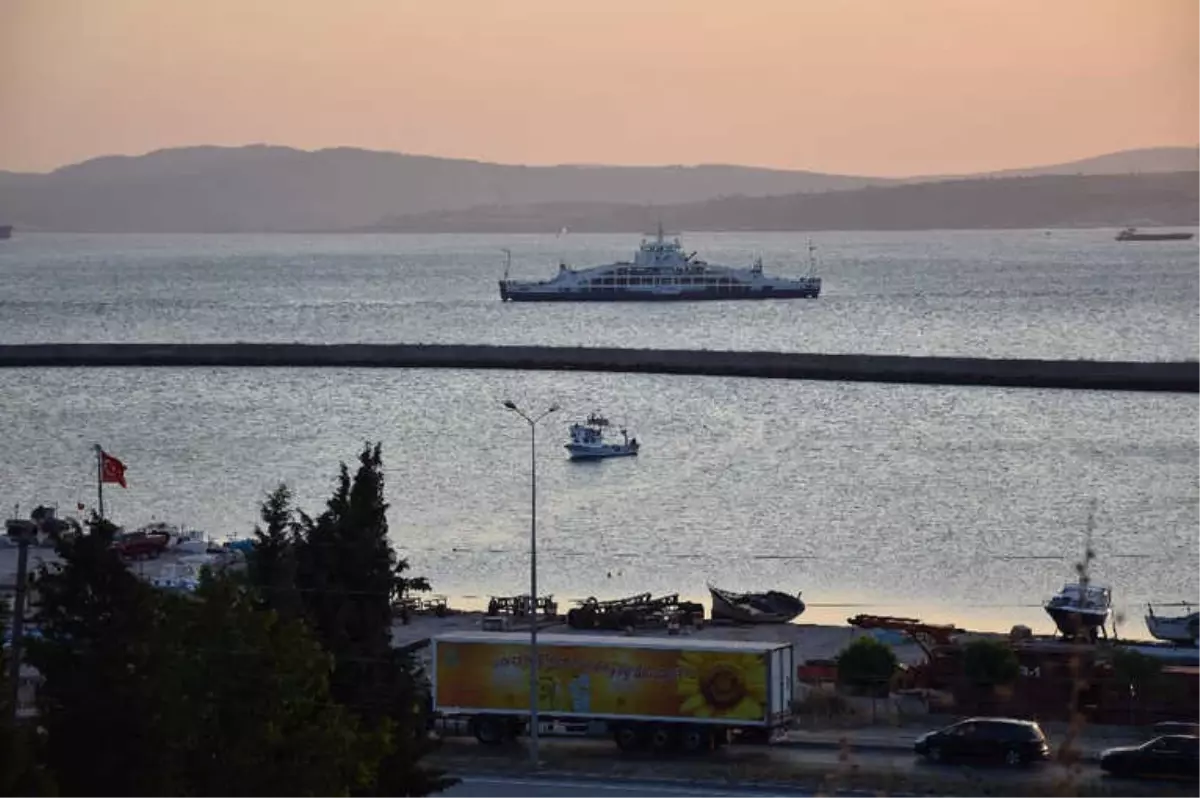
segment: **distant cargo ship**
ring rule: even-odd
[[[1128,227],[1120,231],[1116,237],[1116,241],[1156,241],[1179,240],[1191,240],[1195,234],[1188,232],[1152,233],[1146,233],[1138,232],[1137,228],[1133,227]]]
[[[10,239],[13,227],[10,225],[0,225],[0,239]]]

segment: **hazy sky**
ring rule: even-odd
[[[343,145],[514,163],[736,163],[878,175],[960,172],[1048,163],[1136,147],[1198,142],[1198,0],[517,0],[0,0],[0,168],[42,171],[104,153],[134,154],[170,146],[267,142],[310,149]]]

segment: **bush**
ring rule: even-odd
[[[871,636],[856,638],[837,657],[839,684],[870,692],[886,694],[892,678],[900,666],[891,648]]]
[[[1019,664],[1015,654],[1009,646],[1003,642],[992,640],[977,640],[969,643],[964,647],[964,655],[963,666],[966,677],[977,686],[993,687],[1012,684],[1016,681],[1019,674]]]

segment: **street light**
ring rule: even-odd
[[[502,405],[522,418],[530,425],[531,439],[531,517],[530,540],[530,594],[531,598],[530,615],[530,721],[532,766],[536,769],[539,763],[538,699],[538,647],[537,600],[536,516],[536,426],[545,417],[559,410],[559,406],[554,404],[541,414],[535,417],[531,417],[510,400],[505,400]]]

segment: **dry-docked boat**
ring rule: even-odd
[[[805,611],[805,605],[798,594],[792,595],[778,591],[769,591],[757,593],[736,593],[708,585],[712,600],[711,618],[715,621],[724,620],[747,624],[788,623]]]
[[[1051,617],[1064,637],[1096,639],[1101,632],[1106,634],[1105,627],[1111,614],[1111,591],[1108,587],[1086,584],[1068,583],[1056,595],[1046,602],[1044,608]]]
[[[1196,646],[1200,637],[1200,612],[1192,612],[1188,614],[1176,616],[1164,616],[1155,614],[1153,606],[1148,605],[1145,620],[1147,628],[1151,635],[1157,639],[1178,644]]]

